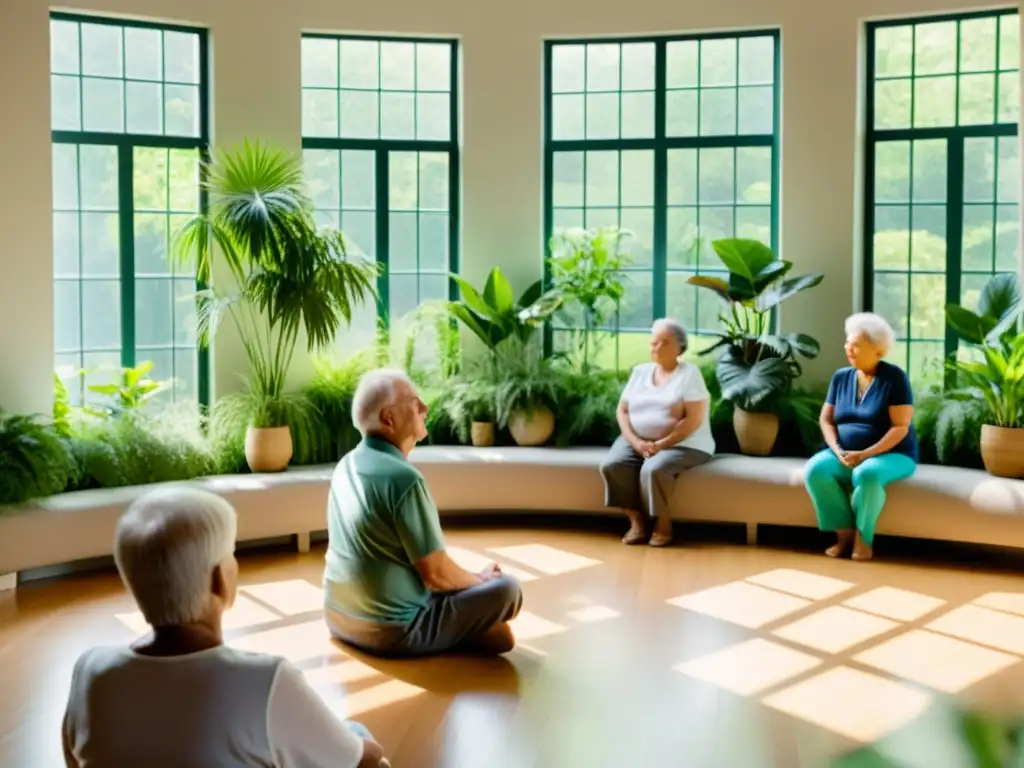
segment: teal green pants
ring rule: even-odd
[[[886,499],[886,485],[911,476],[916,469],[916,462],[906,455],[891,453],[869,458],[852,470],[841,463],[838,457],[828,448],[812,456],[805,468],[805,485],[816,512],[819,528],[825,531],[851,530],[857,528],[864,542],[870,546],[873,542],[876,525]],[[847,486],[852,486],[852,494],[848,494]]]

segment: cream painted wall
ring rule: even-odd
[[[353,5],[317,0],[249,4],[192,0],[82,0],[62,9],[195,24],[209,28],[212,48],[212,113],[214,142],[230,144],[244,137],[259,137],[297,149],[300,145],[300,34],[305,30],[457,36],[463,43],[462,271],[475,282],[497,264],[521,287],[540,276],[542,236],[542,50],[547,37],[710,31],[774,26],[782,29],[782,106],[781,243],[785,257],[796,262],[800,271],[822,271],[827,278],[819,288],[787,305],[782,325],[818,334],[826,349],[811,375],[825,376],[841,361],[842,320],[859,302],[858,180],[861,132],[858,125],[862,21],[873,18],[989,7],[969,0],[861,0],[834,4],[817,0],[719,0],[714,3],[674,3],[658,0],[595,4],[584,0],[522,0],[516,3],[388,0]],[[48,6],[44,0],[3,0],[0,7],[0,233],[0,406],[16,410],[50,409],[53,333],[48,62]],[[214,349],[215,391],[235,390],[245,362],[237,339],[223,330]],[[297,354],[297,379],[308,370],[308,358]]]

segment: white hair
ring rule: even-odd
[[[169,486],[147,493],[132,504],[117,523],[114,540],[114,559],[122,579],[136,601],[147,622],[154,627],[186,624],[199,620],[207,608],[213,570],[233,554],[237,532],[237,518],[233,506],[220,496],[194,488]]]
[[[895,334],[889,323],[881,316],[875,313],[864,312],[851,315],[845,322],[845,332],[847,337],[856,336],[863,336],[880,349],[884,357],[891,349],[895,340]]]
[[[672,335],[679,346],[681,353],[687,352],[688,344],[688,334],[684,326],[676,320],[669,318],[662,318],[655,321],[652,327],[652,333],[656,334],[662,331],[667,331]]]
[[[403,383],[414,390],[414,384],[405,372],[398,369],[385,368],[369,371],[363,375],[354,393],[352,405],[352,420],[357,429],[364,435],[379,430],[381,426],[380,416],[382,409],[394,404],[398,396],[399,385]]]

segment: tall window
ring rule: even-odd
[[[178,227],[200,209],[199,169],[207,138],[204,31],[55,14],[51,18],[51,96],[56,365],[77,403],[89,396],[76,374],[80,369],[109,372],[87,377],[88,385],[118,369],[153,361],[152,378],[173,383],[167,399],[206,400],[206,356],[196,349],[194,293],[197,287],[195,273],[174,266],[168,258],[170,239]]]
[[[603,330],[614,333],[614,343],[601,346],[604,365],[628,366],[647,357],[646,338],[653,319],[668,314],[683,322],[694,335],[694,347],[703,343],[699,334],[717,329],[721,303],[686,283],[690,275],[724,273],[724,267],[710,246],[711,241],[734,236],[761,240],[774,248],[777,234],[778,36],[774,31],[678,38],[549,42],[546,49],[545,172],[546,231],[549,237],[567,228],[617,226],[633,232],[626,296],[614,326]],[[564,323],[553,330],[556,348],[566,343],[569,329]]]
[[[948,302],[974,306],[984,282],[995,272],[1016,272],[1019,234],[1018,209],[1019,150],[1016,136],[1020,109],[1019,78],[1019,16],[1014,10],[961,16],[873,24],[869,29],[866,193],[865,213],[867,261],[865,293],[868,307],[888,318],[900,339],[893,358],[906,368],[917,387],[937,387],[943,385],[943,360],[957,351],[957,339],[946,326],[944,307]]]
[[[378,316],[398,319],[424,302],[452,298],[453,284],[448,275],[458,269],[458,126],[457,51],[456,42],[307,35],[302,42],[303,143],[306,172],[320,223],[341,229],[350,248],[379,262],[385,267],[379,280]],[[352,325],[365,328],[372,316]]]

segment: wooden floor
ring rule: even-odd
[[[445,658],[414,662],[381,662],[348,653],[328,640],[319,615],[322,548],[304,556],[283,552],[247,555],[241,559],[243,590],[227,624],[229,643],[291,658],[339,713],[365,723],[386,748],[396,768],[687,766],[691,768],[799,768],[828,765],[833,757],[877,738],[895,766],[967,766],[950,730],[950,698],[1003,711],[1024,704],[1024,582],[1012,571],[881,559],[869,564],[833,561],[810,551],[709,542],[687,543],[664,550],[622,547],[615,533],[518,528],[450,530],[449,545],[466,566],[479,567],[492,558],[524,581],[525,611],[515,624],[521,646],[504,660]],[[30,583],[0,598],[0,766],[35,768],[60,765],[59,727],[73,661],[91,645],[128,643],[141,628],[133,604],[112,572]]]

